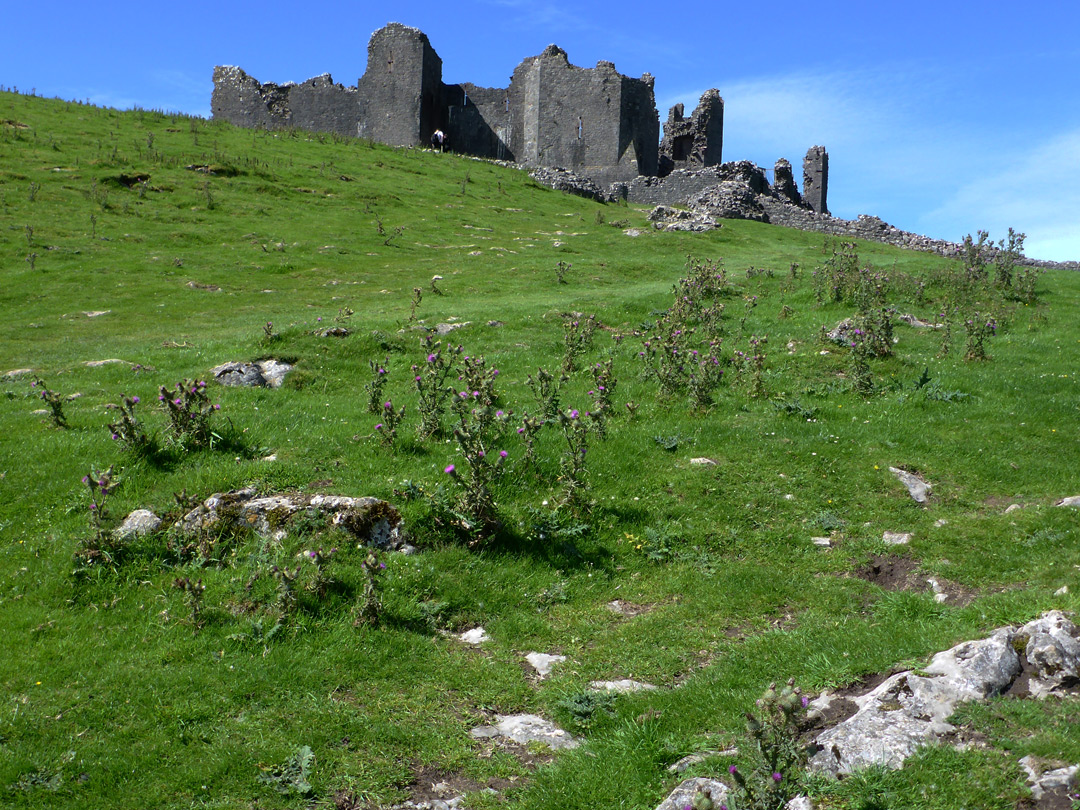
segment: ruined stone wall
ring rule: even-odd
[[[814,212],[827,215],[829,213],[827,205],[828,171],[828,154],[823,146],[813,146],[808,151],[805,157],[803,166],[804,184],[802,195],[803,202],[807,204]]]
[[[512,137],[514,116],[511,110],[509,88],[482,88],[469,83],[443,86],[443,102],[446,120],[443,127],[448,136],[450,148],[454,151],[485,158],[513,161],[514,155],[510,143]]]
[[[658,173],[663,176],[674,170],[720,165],[722,160],[724,102],[716,89],[710,89],[701,96],[699,103],[689,118],[685,117],[683,104],[673,105],[663,128],[664,136],[660,144]]]
[[[358,116],[358,93],[356,88],[335,84],[328,73],[301,83],[287,86],[288,126],[314,131],[333,132],[344,135],[357,135],[356,123]]]
[[[531,165],[562,167],[605,185],[617,180],[629,180],[640,174],[656,173],[658,126],[651,77],[636,80],[620,75],[610,62],[601,62],[592,70],[571,65],[565,51],[550,45],[541,55],[524,60],[514,71],[509,92],[511,118],[510,149],[518,161]]]
[[[289,121],[288,92],[289,86],[263,85],[240,68],[232,66],[219,66],[214,69],[213,77],[214,87],[211,102],[212,114],[215,119],[225,120],[238,126],[257,128],[270,128],[287,126]]]
[[[359,115],[354,134],[394,146],[414,146],[428,143],[431,133],[445,124],[442,108],[442,63],[425,34],[418,30],[396,23],[391,23],[373,34],[369,43],[367,69],[358,83]]]

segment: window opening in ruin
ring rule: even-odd
[[[468,102],[468,97],[467,92],[463,87],[463,106],[467,106]]]
[[[393,68],[393,59],[392,57],[387,60],[387,64],[388,72],[392,72]]]
[[[674,139],[672,147],[672,159],[678,161],[683,161],[689,158],[692,150],[693,142],[693,136],[681,136]]]
[[[578,133],[577,135],[578,139],[582,139],[583,135],[583,123],[582,118],[579,117],[578,126]]]
[[[505,97],[505,106],[506,112],[509,112],[509,100],[508,93]]]

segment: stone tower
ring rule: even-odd
[[[804,159],[803,170],[803,201],[816,213],[828,215],[827,199],[828,177],[828,154],[823,146],[813,146],[808,151]]]
[[[722,161],[724,102],[716,89],[709,89],[701,97],[699,103],[689,118],[684,117],[684,107],[681,103],[673,106],[663,127],[664,135],[659,148],[659,175],[665,176],[675,169],[688,169],[719,165]]]

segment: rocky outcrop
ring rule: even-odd
[[[282,361],[271,359],[266,359],[253,362],[230,362],[219,365],[210,370],[211,375],[222,385],[231,386],[262,387],[277,388],[281,386],[288,371],[292,370],[292,365]]]
[[[948,739],[956,730],[947,720],[961,703],[989,698],[1009,690],[1015,692],[1022,679],[1027,678],[1027,689],[1031,696],[1042,697],[1062,693],[1080,683],[1080,630],[1060,612],[1054,611],[1019,628],[1004,627],[982,640],[965,642],[934,656],[926,668],[897,673],[864,695],[851,698],[857,708],[853,715],[817,736],[810,768],[833,775],[847,774],[864,767],[883,766],[894,770],[923,745]],[[832,696],[826,693],[813,702],[812,709],[821,712],[831,704]]]
[[[354,497],[314,494],[286,494],[257,497],[254,488],[249,488],[214,494],[175,523],[174,528],[183,535],[198,536],[226,530],[249,529],[261,535],[277,540],[284,538],[292,520],[302,515],[325,519],[328,525],[340,527],[362,542],[379,548],[399,550],[406,546],[400,513],[386,501],[372,497]]]

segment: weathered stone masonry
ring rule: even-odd
[[[513,161],[527,165],[565,168],[604,185],[658,172],[659,128],[651,75],[636,80],[619,74],[612,63],[601,61],[591,70],[570,65],[566,52],[554,45],[517,65],[508,88],[482,88],[469,83],[447,85],[442,82],[442,62],[423,32],[393,22],[373,34],[368,47],[368,66],[355,87],[342,86],[325,75],[297,84],[262,84],[236,66],[215,68],[212,116],[245,127],[290,127],[364,137],[395,146],[425,146],[437,127],[447,133],[452,150],[480,157]],[[722,125],[722,116],[712,126],[710,144],[717,142],[714,130]],[[719,160],[718,146],[708,153]]]

